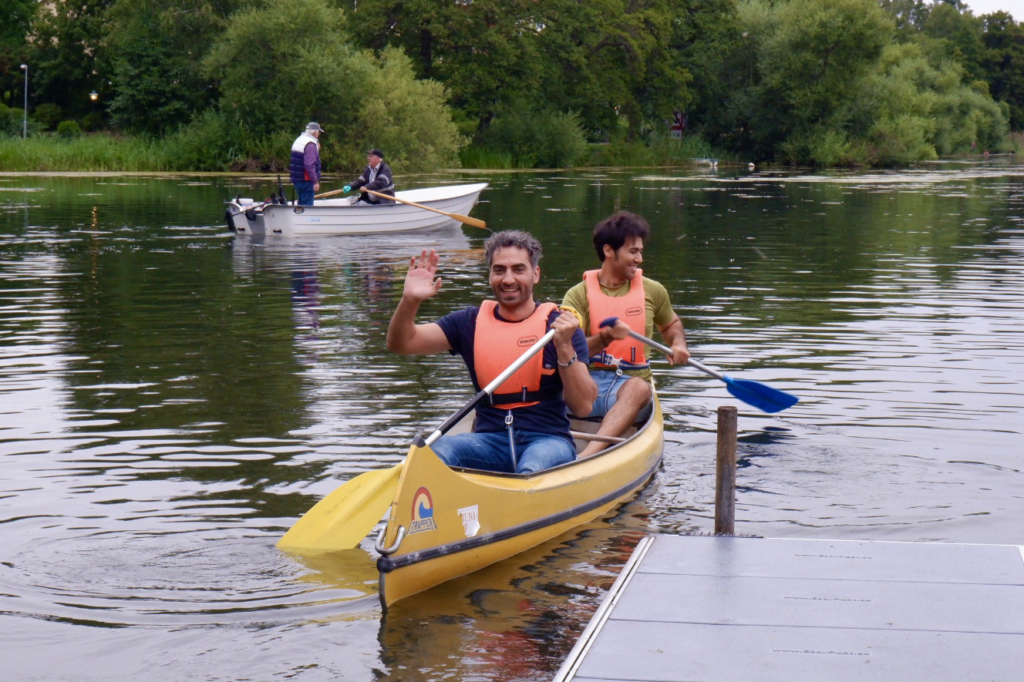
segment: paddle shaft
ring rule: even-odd
[[[798,402],[797,397],[756,381],[735,379],[710,368],[691,358],[686,363],[724,382],[730,394],[747,403],[768,413],[778,412],[792,406]],[[628,335],[666,353],[671,354],[671,349],[631,330]]]
[[[663,352],[671,356],[673,352],[670,348],[662,344],[630,330],[629,335],[634,338],[649,345],[654,348]],[[689,358],[686,363],[712,376],[721,380],[725,380],[724,375],[704,365],[693,358]]]
[[[419,208],[441,214],[449,217],[465,224],[483,229],[487,229],[484,221],[472,218],[459,214],[451,213],[447,212],[403,199],[364,188],[360,188],[361,191],[374,195],[380,198],[386,199],[410,205]]]
[[[317,199],[335,195],[340,193],[344,193],[345,189],[336,190],[315,195],[313,199]]]
[[[552,328],[539,340],[535,343],[521,356],[490,383],[480,391],[465,405],[449,418],[426,439],[426,445],[432,444],[481,402],[496,391],[501,385],[550,342],[556,332]]]

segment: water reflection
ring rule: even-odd
[[[259,196],[277,188],[273,178],[0,178],[0,463],[0,648],[8,678],[152,680],[196,676],[212,679],[550,679],[642,532],[704,532],[713,527],[715,408],[733,401],[720,382],[694,371],[655,364],[668,432],[663,469],[635,501],[583,530],[408,601],[382,619],[370,542],[338,557],[312,561],[279,554],[272,545],[298,515],[355,473],[397,463],[414,433],[431,430],[470,396],[461,361],[452,357],[400,358],[386,352],[382,340],[409,258],[427,246],[442,253],[443,296],[424,304],[423,319],[433,319],[487,295],[481,246],[487,232],[461,228],[424,237],[299,240],[232,238],[220,224],[221,201],[237,192]],[[733,169],[494,174],[475,214],[495,229],[528,228],[545,243],[539,296],[557,301],[593,261],[587,240],[594,223],[620,207],[644,213],[655,227],[644,270],[666,285],[686,325],[694,356],[737,377],[760,381],[801,396],[798,407],[770,417],[740,406],[738,530],[772,536],[1019,543],[1024,487],[1019,451],[1024,373],[1024,171],[992,162],[956,168],[942,164],[907,172],[810,174]]]

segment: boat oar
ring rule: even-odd
[[[441,214],[468,225],[484,229],[488,229],[485,222],[468,216],[447,212],[393,196],[370,190],[364,188],[360,188],[361,191],[374,195],[380,198],[386,199],[410,205],[419,208]]]
[[[327,197],[342,193],[346,191],[343,189],[336,190],[327,192],[315,195],[313,199],[318,199]]]
[[[367,535],[384,515],[393,501],[404,462],[393,467],[363,473],[347,482],[322,499],[301,517],[277,543],[279,549],[295,552],[312,553],[325,553],[354,548]],[[496,378],[433,432],[426,440],[427,446],[433,443],[496,390],[549,342],[555,334],[553,329],[548,332]]]
[[[767,413],[774,413],[789,408],[798,402],[798,397],[755,381],[735,379],[708,367],[690,357],[686,363],[726,383],[727,389],[734,397]],[[646,344],[671,356],[673,351],[666,346],[635,332],[630,330],[628,335]],[[601,322],[600,327],[612,326],[617,318],[612,317]]]

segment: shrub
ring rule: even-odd
[[[536,167],[565,167],[574,166],[586,156],[588,145],[578,115],[574,112],[563,112],[533,109],[521,103],[507,108],[494,119],[488,129],[480,135],[479,142],[487,149],[510,156],[515,167],[525,168]]]
[[[50,130],[54,128],[62,118],[62,111],[60,107],[55,104],[49,103],[45,103],[37,106],[32,111],[31,118],[38,123],[41,130]]]
[[[1,103],[0,104],[0,137],[20,137],[23,132],[23,111],[11,108]]]
[[[81,136],[82,132],[78,123],[73,120],[66,120],[59,123],[56,131],[58,136],[63,139],[72,139]]]

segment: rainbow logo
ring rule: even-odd
[[[434,519],[434,507],[432,498],[428,489],[424,487],[420,487],[416,492],[413,498],[412,505],[412,520],[410,525],[409,534],[411,534],[433,530],[437,529]]]

